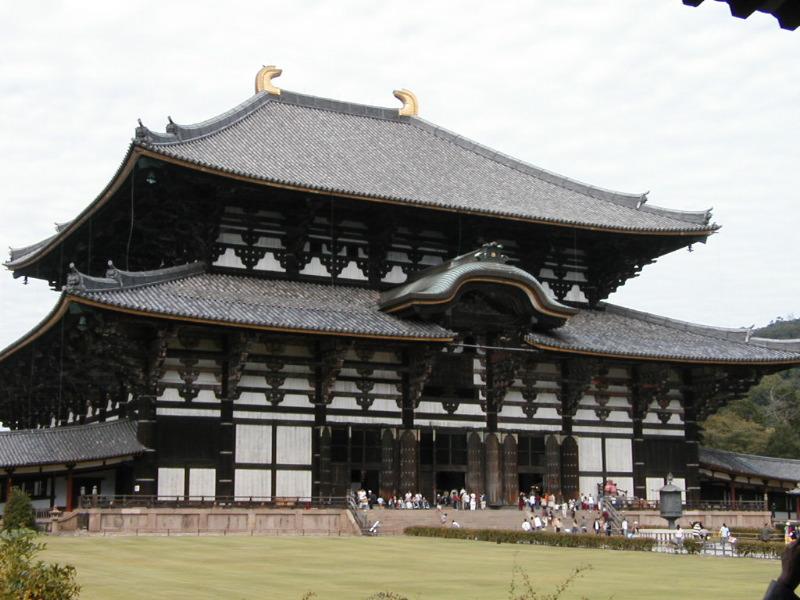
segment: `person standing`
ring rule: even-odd
[[[628,523],[627,518],[623,517],[621,524],[622,532],[623,537],[628,538]]]
[[[729,528],[727,526],[724,522],[720,529],[719,533],[722,547],[723,555],[725,551],[725,547],[728,542],[730,538],[731,533]]]

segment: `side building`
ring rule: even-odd
[[[13,251],[6,265],[17,277],[44,279],[62,295],[40,325],[0,353],[0,420],[15,431],[0,435],[0,460],[6,487],[19,484],[35,491],[40,503],[72,508],[79,493],[231,501],[342,496],[355,485],[391,494],[467,487],[501,506],[532,486],[566,497],[592,492],[609,477],[630,495],[650,500],[669,472],[685,490],[688,505],[702,502],[698,420],[746,390],[763,375],[800,364],[800,342],[752,338],[748,330],[715,328],[685,323],[608,304],[604,299],[659,256],[704,241],[717,230],[707,211],[685,212],[651,206],[646,195],[613,192],[568,179],[491,150],[418,118],[414,94],[399,90],[400,110],[352,104],[279,90],[271,80],[281,72],[269,66],[258,73],[255,96],[219,117],[189,127],[170,121],[164,134],[140,126],[119,169],[105,189],[83,212],[40,243]]]

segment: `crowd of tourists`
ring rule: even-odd
[[[374,508],[387,509],[442,509],[449,508],[455,510],[485,510],[487,506],[486,496],[482,493],[469,492],[465,489],[441,492],[437,491],[433,505],[426,496],[418,492],[414,493],[409,491],[402,495],[393,495],[385,499],[371,490],[359,489],[356,493],[356,500],[359,508],[370,510]]]

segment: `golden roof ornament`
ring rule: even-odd
[[[270,94],[275,95],[281,95],[281,89],[272,84],[272,79],[279,77],[282,73],[282,69],[278,68],[273,65],[269,65],[267,66],[263,66],[257,73],[255,81],[255,91],[258,93],[265,91]]]
[[[399,116],[417,116],[419,108],[417,98],[414,93],[406,89],[402,89],[398,90],[394,90],[393,95],[404,104],[398,111]]]

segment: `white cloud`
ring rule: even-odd
[[[715,219],[725,227],[705,245],[662,258],[612,298],[619,303],[684,319],[720,325],[762,324],[779,315],[800,312],[795,235],[799,225],[794,177],[798,162],[800,80],[797,60],[799,34],[781,31],[773,18],[758,13],[746,21],[731,18],[724,4],[706,2],[695,10],[675,2],[447,2],[406,4],[365,2],[230,2],[5,3],[0,12],[0,246],[21,246],[52,234],[52,223],[73,217],[101,190],[121,161],[137,117],[161,130],[168,114],[180,123],[197,122],[226,110],[250,95],[255,72],[264,62],[284,67],[281,87],[356,102],[395,106],[390,90],[405,86],[418,93],[422,117],[545,168],[604,187],[637,192],[651,190],[651,203],[685,209],[715,208]],[[0,279],[0,347],[14,341],[46,314],[56,297],[37,281],[26,287],[8,275]]]

